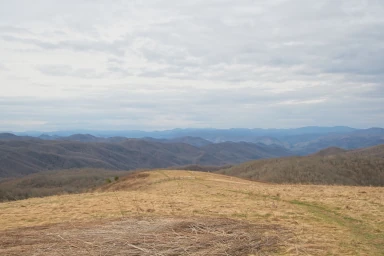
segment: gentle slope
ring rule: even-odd
[[[313,155],[302,157],[292,157],[263,160],[259,160],[248,162],[218,171],[220,173],[260,181],[280,183],[324,184],[376,186],[384,186],[384,145],[374,147],[350,151],[334,148],[323,150]]]
[[[197,255],[221,255],[226,253],[233,255],[381,255],[384,250],[384,221],[383,188],[369,187],[356,187],[288,185],[279,185],[259,183],[216,174],[185,171],[154,171],[135,173],[114,183],[102,187],[93,193],[37,198],[0,204],[0,255],[17,255],[26,251],[43,255],[60,255],[60,253],[81,253],[85,255],[104,255],[110,252],[116,255],[179,255],[183,253]],[[12,239],[17,239],[17,244],[11,243]],[[184,253],[177,250],[184,248]]]

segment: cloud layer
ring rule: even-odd
[[[179,127],[214,127],[218,128],[239,127],[294,127],[312,125],[347,125],[357,127],[384,126],[384,33],[384,4],[381,0],[315,1],[300,0],[236,1],[217,0],[185,1],[170,0],[118,1],[6,1],[0,1],[0,130],[28,130],[99,129],[165,129]]]

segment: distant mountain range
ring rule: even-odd
[[[90,135],[74,135],[57,139],[45,140],[34,137],[21,137],[10,134],[0,134],[0,177],[20,176],[41,171],[89,167],[119,170],[129,170],[141,168],[163,168],[173,166],[181,166],[194,164],[203,165],[223,165],[239,163],[255,159],[279,157],[292,155],[290,151],[277,145],[269,145],[244,142],[237,142],[211,143],[199,138],[194,139],[190,137],[177,139],[173,141],[162,142],[146,139],[130,139],[119,137],[101,138]],[[179,141],[183,141],[200,145],[195,146]]]
[[[206,128],[190,128],[182,129],[178,128],[170,130],[158,131],[143,131],[137,130],[115,131],[104,131],[82,130],[57,131],[49,132],[32,131],[15,133],[14,134],[21,136],[30,136],[37,137],[43,134],[47,136],[66,137],[75,134],[90,134],[97,137],[116,137],[139,138],[150,137],[160,139],[167,139],[190,136],[193,137],[199,137],[213,142],[234,141],[242,141],[247,138],[254,137],[274,137],[278,138],[287,136],[309,134],[318,134],[341,133],[350,132],[360,130],[353,128],[344,126],[326,127],[311,126],[307,127],[288,129],[266,129],[256,128],[252,129],[242,128],[220,129]]]
[[[238,142],[261,143],[267,145],[276,145],[287,149],[296,155],[305,155],[314,153],[322,149],[330,147],[339,147],[345,149],[353,149],[378,145],[384,143],[384,128],[357,129],[343,126],[331,127],[317,127],[315,126],[292,129],[187,129],[177,129],[162,131],[147,132],[145,131],[85,131],[82,133],[76,133],[76,131],[63,131],[46,133],[42,134],[38,132],[16,133],[21,137],[17,138],[12,134],[8,134],[9,137],[14,139],[39,138],[45,140],[60,140],[90,142],[117,142],[122,141],[128,138],[139,138],[148,141],[167,143],[184,143],[198,147],[206,146],[213,143],[232,142]],[[0,134],[0,139],[8,136]]]
[[[296,129],[229,129],[225,130],[215,129],[179,129],[156,132],[143,132],[139,131],[127,132],[117,132],[111,137],[102,136],[93,134],[72,134],[65,136],[61,132],[56,133],[40,134],[36,136],[25,134],[0,133],[0,177],[23,175],[40,171],[47,170],[91,167],[120,170],[128,170],[140,168],[164,168],[172,166],[199,165],[225,165],[242,163],[250,160],[291,156],[309,155],[330,147],[337,147],[336,151],[355,149],[384,144],[384,129],[380,128],[360,129],[355,129],[347,127],[305,127]],[[140,135],[147,135],[142,138],[126,138],[123,134]],[[327,150],[321,154],[328,154],[333,150]]]

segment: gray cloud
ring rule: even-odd
[[[124,55],[125,52],[119,46],[123,43],[122,41],[110,43],[90,41],[73,41],[69,40],[63,41],[58,41],[57,43],[53,43],[42,40],[27,38],[28,39],[5,35],[0,37],[1,40],[12,42],[21,43],[38,47],[42,49],[49,50],[56,50],[65,49],[82,52],[86,52],[90,51],[97,52],[103,52],[119,56]]]
[[[98,78],[102,77],[103,74],[101,74],[94,70],[89,68],[85,68],[75,69],[68,65],[48,65],[46,66],[41,66],[37,68],[40,72],[46,75],[53,76],[69,76],[83,78]]]
[[[6,71],[4,70],[7,70],[6,66],[4,64],[0,63],[0,71],[2,70]]]
[[[117,2],[97,1],[38,1],[33,3],[21,0],[0,3],[0,65],[0,84],[2,91],[0,119],[4,120],[0,126],[17,129],[25,119],[31,128],[52,129],[59,127],[90,128],[94,126],[143,129],[161,129],[180,127],[287,127],[311,125],[347,125],[359,127],[383,126],[384,101],[384,50],[382,44],[384,37],[384,2],[376,0],[324,0],[316,1],[298,0],[284,1],[280,0],[260,1],[249,0],[229,1],[195,1],[159,0]],[[37,110],[31,113],[31,105]]]
[[[32,33],[28,30],[24,28],[11,26],[0,26],[0,33],[3,34],[26,34],[31,35],[34,33]]]

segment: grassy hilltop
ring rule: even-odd
[[[226,255],[308,255],[384,255],[384,187],[357,187],[314,185],[281,185],[255,182],[227,176],[209,173],[185,171],[159,170],[148,172],[137,172],[111,183],[102,186],[90,193],[46,197],[4,203],[0,203],[0,255],[19,255],[27,252],[36,255],[68,255],[72,254],[91,255]]]

